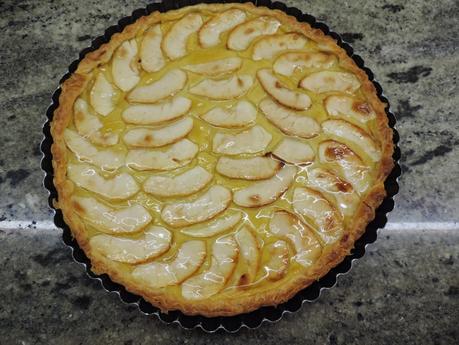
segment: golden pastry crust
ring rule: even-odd
[[[359,68],[343,49],[338,46],[333,38],[324,34],[321,30],[312,28],[306,23],[299,23],[295,18],[280,11],[248,4],[202,4],[163,13],[155,12],[138,20],[125,28],[122,32],[112,36],[111,40],[93,52],[87,54],[79,64],[75,72],[63,83],[58,107],[55,112],[51,125],[51,133],[54,141],[52,148],[54,175],[54,183],[58,193],[58,200],[55,207],[62,210],[65,221],[70,228],[79,245],[90,259],[93,271],[98,274],[107,273],[113,281],[125,286],[128,291],[142,296],[148,301],[164,311],[177,309],[188,315],[227,316],[248,312],[264,306],[278,305],[288,300],[298,292],[322,277],[345,258],[350,252],[356,240],[363,234],[368,223],[374,218],[375,210],[381,203],[385,196],[384,182],[393,167],[393,151],[392,134],[385,111],[386,105],[379,100],[375,87],[364,71]],[[117,264],[104,259],[90,249],[88,236],[85,223],[72,210],[70,199],[75,189],[74,183],[67,179],[66,173],[69,153],[66,147],[63,136],[72,118],[74,102],[87,86],[98,66],[109,62],[115,50],[123,42],[132,38],[152,25],[161,21],[178,19],[187,13],[201,11],[219,13],[231,8],[236,8],[257,16],[273,16],[282,24],[316,42],[338,57],[340,66],[357,76],[361,84],[361,89],[376,114],[376,127],[371,133],[381,148],[381,157],[375,181],[358,206],[352,221],[346,227],[346,232],[340,240],[332,246],[326,246],[321,256],[311,269],[307,269],[295,274],[289,274],[280,280],[249,289],[229,289],[201,301],[187,300],[177,294],[173,295],[144,288],[135,283],[130,277],[119,270]]]

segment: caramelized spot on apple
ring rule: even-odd
[[[364,102],[356,101],[352,103],[352,110],[353,110],[363,115],[370,115],[372,112],[372,110],[368,103]]]
[[[334,218],[332,214],[327,214],[325,218],[325,229],[331,229],[335,228],[338,224],[336,224],[335,217]]]
[[[338,146],[326,147],[325,153],[326,157],[330,160],[339,160],[351,154],[351,150],[346,147],[342,145]]]
[[[255,31],[254,28],[248,28],[243,32],[248,35],[254,32]]]
[[[244,286],[250,283],[248,275],[244,273],[244,274],[241,275],[239,279],[238,285],[240,286]]]
[[[129,52],[128,51],[124,46],[120,46],[120,49],[119,47],[117,54],[118,52],[118,56],[122,59],[123,59],[129,56]]]
[[[145,134],[144,141],[145,143],[149,143],[153,142],[153,136],[152,138],[151,134],[147,134],[146,136]]]
[[[251,201],[252,200],[254,203],[258,203],[261,199],[260,195],[254,194],[256,195],[252,195],[249,197]]]
[[[347,182],[340,179],[335,184],[335,185],[340,192],[342,192],[347,193],[352,192],[352,186]]]

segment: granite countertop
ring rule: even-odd
[[[340,277],[336,287],[323,293],[317,302],[305,305],[298,313],[287,316],[279,322],[253,331],[244,330],[237,334],[208,335],[198,330],[185,332],[176,326],[164,325],[155,318],[142,315],[135,307],[125,305],[114,295],[105,292],[98,283],[89,279],[81,266],[73,262],[68,248],[62,243],[60,230],[53,227],[51,211],[47,207],[47,193],[42,186],[43,173],[39,169],[41,129],[52,94],[68,65],[91,40],[120,18],[145,5],[145,1],[87,0],[76,1],[52,0],[31,1],[0,0],[0,47],[0,117],[2,150],[0,156],[0,344],[122,344],[126,345],[183,343],[194,344],[448,344],[457,343],[459,336],[459,130],[457,77],[459,73],[459,4],[453,0],[373,1],[355,0],[341,1],[327,0],[286,2],[314,15],[344,37],[364,59],[381,84],[398,118],[403,173],[395,208],[386,227],[349,274]]]

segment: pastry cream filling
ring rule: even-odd
[[[87,236],[100,257],[150,291],[163,291],[179,299],[201,300],[223,293],[237,293],[238,289],[267,288],[302,271],[312,269],[321,255],[345,233],[360,200],[374,180],[381,153],[380,144],[372,136],[377,129],[373,110],[367,106],[358,78],[341,66],[336,55],[322,50],[314,40],[291,32],[292,28],[271,17],[256,17],[251,12],[232,11],[230,20],[210,12],[193,13],[155,25],[120,46],[109,63],[98,67],[86,89],[80,96],[97,116],[96,130],[123,138],[106,153],[76,134],[73,122],[69,125],[68,178],[75,183],[74,195],[85,207],[74,210],[85,222]],[[133,67],[140,55],[142,61]]]

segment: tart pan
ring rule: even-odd
[[[53,173],[51,147],[53,141],[50,131],[50,124],[55,110],[59,104],[60,86],[53,94],[51,104],[47,110],[47,120],[43,127],[44,139],[41,144],[41,150],[44,156],[41,162],[41,168],[45,172],[44,185],[49,192],[48,202],[54,213],[54,224],[63,230],[63,242],[71,248],[74,260],[84,266],[88,275],[92,279],[98,280],[106,291],[116,293],[124,303],[136,305],[143,314],[153,315],[166,324],[177,324],[186,329],[198,328],[209,333],[224,331],[232,333],[236,332],[243,328],[254,329],[260,327],[264,323],[278,322],[287,313],[293,313],[299,310],[303,304],[313,302],[319,298],[322,290],[331,288],[336,284],[338,276],[350,271],[353,261],[363,257],[367,245],[376,241],[378,229],[383,228],[387,221],[386,214],[394,208],[394,202],[393,198],[399,189],[397,181],[401,171],[398,161],[401,155],[398,147],[399,135],[395,128],[396,119],[389,109],[389,102],[384,96],[381,86],[374,79],[373,73],[365,66],[362,58],[354,53],[350,45],[344,42],[338,34],[330,30],[326,24],[317,21],[312,15],[302,13],[298,8],[288,7],[283,3],[266,0],[252,0],[253,4],[283,11],[300,21],[309,23],[313,28],[317,28],[334,38],[337,42],[366,74],[377,90],[377,94],[381,101],[387,104],[386,111],[389,125],[393,131],[394,155],[394,168],[385,181],[386,197],[375,213],[375,219],[369,223],[364,234],[355,243],[355,247],[343,261],[331,270],[323,277],[297,294],[290,300],[275,307],[264,307],[249,313],[228,317],[219,317],[209,318],[201,316],[189,316],[177,311],[164,313],[140,297],[129,292],[121,285],[113,282],[106,274],[96,275],[91,270],[91,262],[78,245],[69,228],[64,221],[61,211],[54,208],[54,202],[58,197],[57,192],[53,184]],[[201,3],[250,2],[246,1],[179,0],[150,4],[145,8],[135,10],[132,15],[121,19],[118,24],[110,27],[106,30],[104,35],[93,40],[91,46],[82,50],[79,54],[79,58],[71,63],[66,74],[60,79],[60,85],[75,71],[79,63],[86,54],[97,49],[104,43],[108,42],[113,34],[122,31],[124,27],[132,23],[141,17],[155,11],[165,12],[171,10]]]

